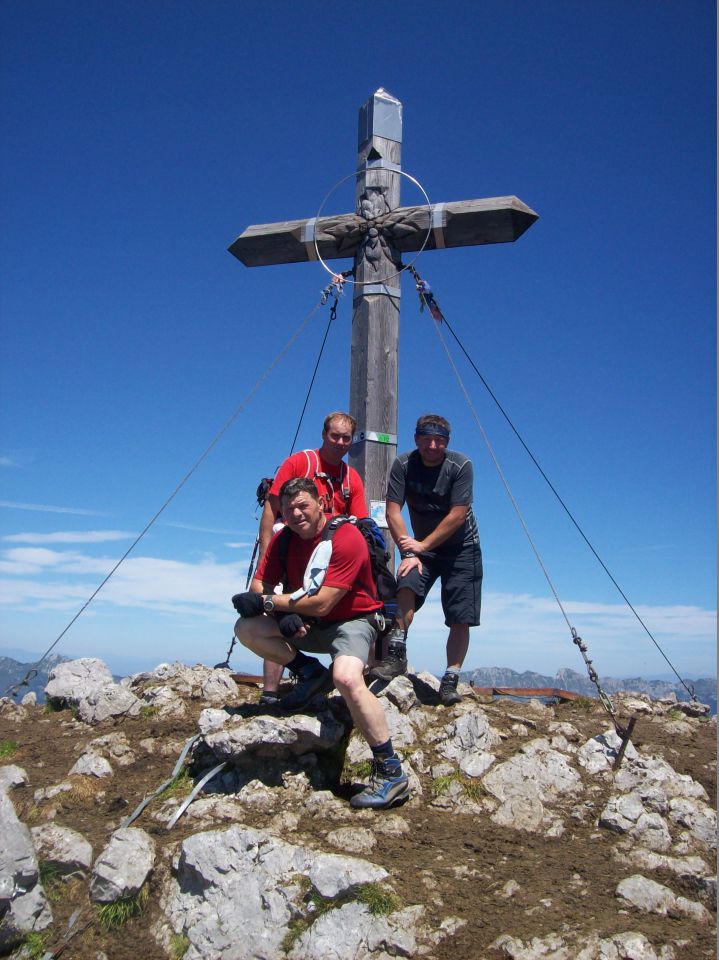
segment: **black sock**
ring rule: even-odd
[[[371,749],[374,757],[379,760],[386,760],[394,756],[394,751],[391,739],[389,739],[384,743],[372,746]]]
[[[298,649],[295,656],[286,666],[289,670],[296,674],[299,673],[302,668],[313,662],[317,662],[315,657],[309,657]]]

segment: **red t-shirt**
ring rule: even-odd
[[[362,534],[352,525],[346,522],[332,536],[332,554],[322,585],[348,591],[323,620],[338,621],[347,620],[380,609],[382,602],[376,599],[368,549]],[[294,533],[286,534],[281,530],[272,539],[255,575],[261,582],[274,584],[284,582],[284,592],[289,593],[302,586],[306,568],[312,552],[322,538],[322,533],[309,540],[303,540]],[[289,544],[285,571],[281,556],[279,536],[289,536]]]
[[[307,450],[296,453],[286,459],[280,467],[269,490],[270,494],[279,496],[281,487],[287,480],[299,477],[307,477],[315,482],[319,493],[325,497],[325,512],[333,516],[337,515],[354,516],[359,518],[368,516],[368,512],[362,480],[356,471],[343,462],[336,465],[330,464],[320,456],[319,450]],[[344,495],[343,491],[349,490],[348,497]]]

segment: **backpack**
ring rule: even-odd
[[[389,566],[390,556],[383,533],[373,518],[361,518],[341,516],[335,516],[325,524],[320,543],[331,541],[337,529],[347,523],[353,524],[362,535],[368,549],[373,580],[373,585],[361,584],[365,591],[382,602],[382,607],[378,612],[384,622],[384,627],[380,629],[380,636],[385,636],[393,627],[397,612],[397,581]],[[286,527],[280,538],[280,556],[285,566],[289,548],[290,529]]]

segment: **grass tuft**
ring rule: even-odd
[[[167,787],[158,795],[157,799],[162,801],[179,794],[185,794],[190,792],[194,786],[194,780],[187,767],[183,767],[177,775]]]
[[[33,931],[25,934],[23,941],[23,955],[31,960],[41,960],[46,951],[46,944],[49,935],[49,931]]]
[[[382,887],[378,882],[369,882],[358,889],[356,896],[357,900],[367,905],[370,911],[373,916],[386,916],[398,910],[401,906],[401,902],[394,892]]]
[[[142,706],[140,709],[139,715],[141,719],[147,719],[152,717],[156,715],[159,711],[159,707],[155,705],[148,705]]]
[[[285,953],[289,953],[296,942],[312,925],[317,919],[330,910],[351,902],[360,902],[365,904],[373,916],[387,916],[401,907],[401,901],[393,892],[382,887],[380,883],[372,882],[360,886],[334,899],[323,896],[314,888],[308,878],[303,875],[299,880],[299,886],[303,889],[307,911],[305,915],[293,919],[290,923],[281,947]]]
[[[14,740],[4,740],[0,742],[0,758],[6,758],[11,756],[18,750],[19,746],[18,742]]]
[[[49,861],[40,859],[38,864],[40,881],[50,902],[56,902],[62,897],[62,875],[58,865]]]
[[[183,934],[174,933],[170,936],[169,947],[171,960],[182,960],[190,945],[189,939]]]
[[[137,893],[129,897],[120,899],[111,903],[98,905],[97,912],[98,920],[101,926],[106,929],[113,929],[123,925],[133,918],[142,915],[147,905],[149,897],[149,889],[146,883]]]
[[[465,795],[470,799],[478,803],[482,797],[484,792],[480,783],[473,779],[465,776],[458,772],[454,772],[451,774],[438,777],[432,783],[433,792],[435,796],[440,796],[447,792],[452,783],[458,783],[461,787]]]

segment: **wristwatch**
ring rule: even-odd
[[[274,612],[275,608],[275,603],[273,597],[266,594],[263,598],[263,608],[265,613],[270,614]]]

